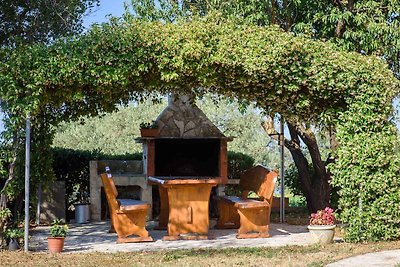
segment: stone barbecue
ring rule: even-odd
[[[187,96],[175,97],[171,96],[168,105],[156,120],[159,131],[158,135],[154,137],[143,137],[139,139],[143,144],[143,155],[144,171],[147,176],[175,179],[200,178],[208,178],[219,179],[221,184],[227,183],[227,142],[233,139],[225,136],[208,118]]]
[[[138,196],[133,198],[153,204],[158,201],[153,198],[152,186],[148,184],[148,177],[155,177],[163,179],[207,179],[215,181],[221,185],[227,183],[227,142],[233,140],[225,136],[189,98],[185,96],[177,98],[170,97],[168,105],[156,120],[159,130],[157,135],[150,137],[143,136],[136,141],[143,143],[143,161],[90,161],[90,186],[91,208],[91,219],[97,221],[106,216],[106,203],[102,191],[102,186],[100,175],[104,170],[105,166],[109,166],[113,175],[114,182],[120,191],[133,191]],[[166,222],[168,218],[168,208],[161,208],[160,221]],[[152,211],[149,210],[148,218],[152,218]],[[138,190],[132,190],[133,186]],[[168,202],[164,201],[161,206]],[[154,210],[155,214],[159,213]]]

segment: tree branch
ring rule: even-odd
[[[318,145],[317,141],[314,134],[311,129],[312,128],[307,128],[302,125],[301,123],[295,122],[294,125],[293,130],[299,135],[302,140],[306,145],[310,153],[311,158],[313,166],[314,169],[318,177],[322,179],[327,179],[328,177],[325,165],[323,161],[322,160],[320,151]]]
[[[264,129],[269,136],[276,141],[279,142],[280,137],[280,133],[279,133],[276,131],[273,119],[269,116],[267,116],[267,119],[261,124]],[[301,147],[294,142],[285,138],[284,139],[284,146],[291,151],[299,149]]]

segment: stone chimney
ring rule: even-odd
[[[193,138],[223,138],[225,136],[196,105],[187,95],[177,97],[173,95],[169,97],[168,105],[158,117],[156,121],[160,130],[159,137],[170,137]]]

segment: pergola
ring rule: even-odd
[[[44,121],[49,125],[55,125],[60,121],[73,119],[83,115],[95,115],[101,112],[114,110],[117,103],[125,103],[132,99],[138,100],[152,93],[163,93],[172,92],[199,95],[210,92],[254,102],[268,114],[278,113],[287,118],[295,118],[310,122],[324,121],[328,118],[337,125],[337,134],[340,146],[337,151],[338,158],[333,174],[337,186],[344,187],[342,207],[347,210],[359,208],[347,206],[345,202],[353,202],[365,196],[351,188],[360,182],[353,176],[369,173],[363,180],[372,180],[376,173],[387,173],[387,166],[380,167],[367,165],[361,146],[358,153],[351,153],[361,137],[364,142],[374,144],[383,135],[394,134],[393,126],[388,119],[391,114],[391,100],[398,90],[399,83],[382,60],[353,53],[340,52],[333,44],[314,41],[282,32],[274,27],[263,28],[249,25],[240,25],[235,22],[216,17],[208,17],[186,23],[164,24],[157,22],[130,21],[114,22],[95,27],[85,35],[71,40],[61,40],[49,46],[38,45],[17,50],[7,55],[0,65],[0,92],[8,110],[17,110],[19,115],[27,118],[27,134],[30,128],[29,117]],[[392,143],[380,141],[381,146],[376,152],[390,158],[395,157],[391,154]],[[350,157],[360,166],[357,170],[345,168]],[[357,227],[359,222],[348,217],[351,227]],[[29,153],[26,162],[26,177],[29,177]],[[392,194],[391,190],[381,193],[380,198]],[[29,151],[29,133],[25,151]],[[30,186],[28,178],[25,185]],[[350,132],[354,138],[348,138]],[[25,197],[29,197],[28,189]]]

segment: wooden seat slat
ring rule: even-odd
[[[254,208],[262,208],[264,207],[269,208],[270,206],[271,205],[267,202],[254,200],[241,200],[243,201],[236,202],[234,205],[235,207],[244,209],[247,208],[249,209]]]
[[[233,196],[223,196],[219,198],[220,201],[224,201],[232,204],[236,207],[246,208],[259,207],[266,207],[270,206],[268,202],[264,201],[260,201],[259,199],[243,199],[239,197]]]

